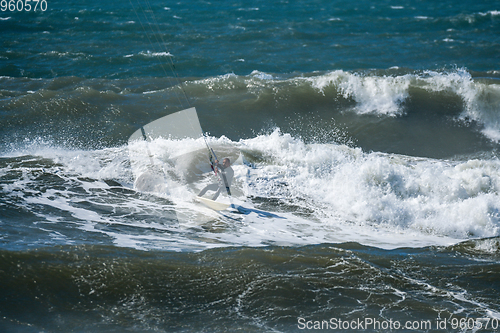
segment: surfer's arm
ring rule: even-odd
[[[219,161],[217,160],[215,160],[214,164],[214,168],[216,168],[220,171],[222,172],[224,169],[223,165],[219,164]]]

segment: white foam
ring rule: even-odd
[[[479,15],[483,16],[492,15],[490,16],[495,16],[500,15],[500,11],[496,10],[492,10],[485,13],[481,12],[479,12]]]
[[[262,80],[270,80],[274,79],[272,75],[262,72],[255,70],[250,74],[250,75],[254,77],[258,78]]]
[[[475,242],[475,247],[474,249],[478,251],[490,254],[495,254],[496,252],[497,254],[500,249],[500,242],[498,239],[494,238],[495,239],[487,239],[479,240]]]
[[[308,78],[313,87],[322,91],[328,86],[333,84],[337,87],[344,98],[352,98],[357,104],[355,111],[360,114],[367,114],[372,113],[384,115],[395,116],[401,115],[403,112],[401,105],[409,95],[408,90],[412,77],[411,75],[399,76],[394,77],[390,76],[365,76],[357,74],[353,74],[340,70],[316,77]]]
[[[2,187],[2,193],[12,197],[12,202],[24,202],[24,208],[50,207],[51,213],[38,216],[55,241],[72,243],[80,241],[64,231],[72,225],[88,232],[106,236],[116,245],[145,249],[159,248],[181,251],[230,246],[298,245],[353,242],[384,248],[408,246],[446,245],[469,239],[500,236],[500,161],[493,160],[446,161],[378,153],[365,153],[360,149],[334,144],[308,144],[276,129],[272,133],[234,142],[226,138],[207,138],[212,146],[240,150],[255,160],[251,163],[235,164],[234,193],[236,202],[248,210],[246,214],[221,214],[210,211],[191,200],[193,193],[181,186],[171,191],[171,196],[125,196],[115,195],[104,180],[111,179],[125,184],[134,182],[126,146],[92,151],[68,150],[51,147],[30,148],[31,159],[42,156],[55,162],[48,170],[23,169],[19,179]],[[195,140],[173,140],[157,139],[150,144],[150,152],[158,159],[175,156],[200,143]],[[32,176],[42,172],[58,176],[67,189],[58,185],[53,188]],[[39,194],[35,189],[42,185],[48,188]],[[262,200],[268,204],[262,210],[258,203]],[[165,199],[176,201],[175,205],[166,203]]]
[[[258,11],[261,9],[257,7],[251,7],[249,8],[238,8],[238,11]]]
[[[169,52],[157,52],[145,51],[147,52],[142,51],[138,53],[143,56],[152,57],[173,57],[173,55]]]
[[[484,84],[476,81],[472,78],[471,74],[464,69],[458,69],[456,71],[444,74],[431,71],[426,71],[427,76],[419,77],[418,82],[423,83],[422,87],[430,91],[448,91],[456,94],[462,98],[464,105],[464,110],[458,119],[462,120],[475,121],[484,126],[482,133],[492,141],[499,142],[500,134],[500,115],[497,108],[500,104],[500,85],[496,84]]]
[[[451,239],[498,236],[500,232],[500,162],[493,161],[446,162],[428,159],[418,159],[402,156],[374,153],[366,154],[357,149],[334,145],[309,145],[276,131],[270,135],[260,137],[244,142],[252,149],[256,149],[274,161],[257,169],[254,179],[265,179],[252,187],[255,195],[280,197],[297,202],[302,201],[317,211],[317,217],[324,223],[339,223],[363,227],[369,230],[383,230],[407,235],[417,233],[422,239],[440,237]]]
[[[404,114],[404,103],[410,96],[409,91],[411,87],[417,87],[428,91],[450,93],[457,95],[462,99],[464,107],[462,114],[458,117],[456,121],[475,121],[484,128],[480,132],[494,142],[500,142],[500,114],[497,109],[500,104],[500,85],[475,81],[466,69],[458,69],[448,72],[425,71],[418,74],[409,74],[398,76],[387,76],[365,75],[347,72],[340,70],[309,78],[301,78],[296,80],[307,80],[316,89],[323,93],[327,87],[332,86],[336,88],[344,98],[350,98],[356,102],[353,111],[359,114],[372,114],[397,117]],[[444,39],[445,42],[452,42],[452,39]]]

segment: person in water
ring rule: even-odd
[[[229,158],[224,158],[221,166],[216,159],[215,164],[215,168],[218,169],[221,174],[222,181],[218,183],[208,184],[205,188],[201,190],[198,196],[203,196],[208,190],[212,191],[216,191],[216,192],[211,199],[215,201],[218,197],[222,190],[226,190],[226,187],[230,187],[234,175],[234,171],[231,166]]]

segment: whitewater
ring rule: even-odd
[[[180,198],[145,194],[134,191],[127,146],[89,151],[31,147],[32,151],[3,158],[2,174],[4,203],[19,206],[39,217],[39,232],[17,240],[35,247],[42,243],[75,244],[81,243],[81,235],[73,233],[75,227],[99,238],[106,235],[112,244],[140,249],[157,248],[177,250],[197,250],[221,246],[305,245],[347,241],[390,249],[405,246],[447,245],[470,239],[499,236],[499,211],[500,161],[475,159],[465,161],[441,160],[375,152],[368,153],[342,144],[306,143],[276,129],[271,133],[235,142],[225,138],[210,138],[210,144],[217,149],[226,151],[239,150],[245,162],[234,166],[235,174],[234,192],[241,194],[235,198],[245,206],[256,211],[238,218],[236,223],[214,212],[202,211],[210,217],[197,222],[177,217],[175,213],[200,210],[195,203],[174,203]],[[186,149],[186,142],[160,140],[151,144],[152,153],[171,147],[169,154]],[[143,215],[150,217],[127,224],[122,219]],[[214,231],[201,226],[208,221],[220,226]],[[259,216],[259,210],[274,212],[268,216]],[[6,235],[4,239],[11,247],[14,243]],[[41,183],[42,178],[50,183],[49,189]]]

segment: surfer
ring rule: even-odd
[[[208,190],[213,191],[217,191],[212,198],[213,201],[215,201],[219,195],[221,191],[229,188],[231,184],[234,175],[234,171],[231,166],[230,159],[228,158],[224,158],[221,166],[218,162],[218,160],[215,160],[215,164],[214,168],[219,170],[221,174],[223,181],[207,185],[204,189],[202,189],[198,196],[203,196]]]

